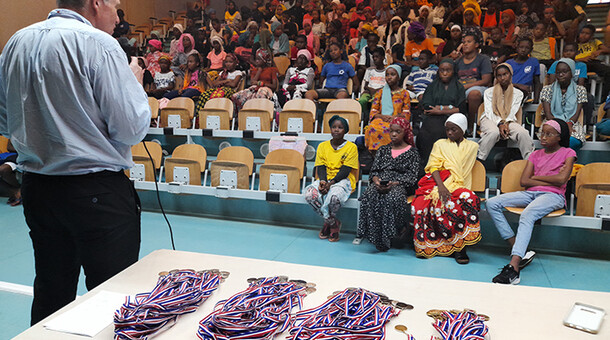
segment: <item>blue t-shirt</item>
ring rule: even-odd
[[[326,83],[325,87],[333,89],[346,89],[347,85],[348,79],[355,76],[355,71],[353,67],[348,62],[344,61],[340,64],[336,64],[333,62],[326,63],[323,67],[321,74],[321,76],[326,78]]]
[[[531,57],[523,63],[517,63],[514,59],[510,59],[506,62],[513,68],[513,73],[512,82],[515,84],[520,84],[529,86],[533,86],[533,82],[534,76],[540,76],[540,66],[538,60],[535,58]]]
[[[578,79],[581,78],[588,78],[587,75],[587,67],[585,63],[576,61],[575,74],[573,74],[573,78],[574,82],[578,83]],[[559,61],[555,61],[551,66],[548,71],[547,74],[555,74],[556,65],[557,65]]]

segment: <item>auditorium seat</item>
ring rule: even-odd
[[[233,118],[234,108],[233,102],[227,98],[213,98],[206,102],[205,106],[198,112],[200,128],[204,129],[209,128],[214,129],[217,125],[220,130],[230,130],[230,123]]]
[[[254,166],[254,156],[251,150],[242,146],[232,146],[222,149],[218,154],[216,160],[210,163],[211,186],[214,187],[221,185],[221,172],[224,171],[234,172],[234,175],[229,174],[228,179],[230,180],[234,179],[235,181],[234,186],[239,189],[250,189],[249,179],[253,172]]]
[[[9,139],[5,137],[0,135],[0,153],[4,153],[8,152],[7,148]]]
[[[238,124],[240,130],[250,130],[271,131],[272,124],[274,113],[274,103],[270,100],[263,98],[258,98],[254,99],[251,99],[246,102],[243,107],[238,113]]]
[[[535,114],[534,125],[536,128],[540,128],[544,119],[543,103],[540,103],[537,109]],[[584,112],[581,112],[578,122],[579,122],[584,125]],[[534,137],[532,134],[532,138]]]
[[[323,118],[322,133],[329,133],[330,129],[328,123],[331,117],[335,115],[338,115],[347,120],[350,128],[348,134],[360,134],[360,128],[362,108],[359,102],[353,99],[336,99],[329,104]]]
[[[158,119],[159,115],[159,101],[154,97],[148,97],[148,101],[151,112],[151,120],[155,121]]]
[[[298,130],[297,126],[302,127],[300,132],[307,133],[314,133],[314,127],[315,117],[316,111],[316,107],[314,102],[308,99],[295,99],[287,101],[279,115],[279,132],[286,132],[288,131],[299,132],[294,129]]]
[[[160,127],[168,127],[168,121],[170,116],[180,116],[180,128],[191,128],[194,115],[195,104],[192,99],[183,97],[171,99],[165,108],[161,109],[161,118],[159,123]]]
[[[155,142],[145,141],[132,146],[131,150],[132,152],[132,158],[135,164],[144,165],[144,180],[148,182],[152,182],[156,180],[155,171],[156,170],[160,169],[163,155],[161,145]],[[132,173],[132,169],[125,170],[125,174],[129,177],[137,177],[137,166],[133,168],[134,173]],[[147,154],[144,144],[145,143],[151,157]],[[152,156],[152,162],[150,161]]]
[[[277,188],[282,187],[282,189],[277,189],[289,193],[293,193],[297,194],[301,192],[300,182],[304,174],[304,166],[305,160],[302,154],[297,151],[289,149],[279,149],[269,153],[265,159],[265,163],[261,165],[259,173],[260,179],[259,190],[263,191],[267,191],[274,187]],[[286,181],[281,180],[282,175],[285,175]]]
[[[172,154],[172,157],[166,158],[165,161],[166,182],[182,181],[173,177],[177,167],[182,168],[187,168],[189,179],[188,184],[193,185],[202,185],[201,177],[201,173],[205,171],[207,159],[207,152],[203,146],[196,144],[184,144],[177,147]]]
[[[283,78],[286,74],[287,70],[290,66],[290,58],[286,56],[278,56],[273,58],[275,65],[278,70],[279,76],[279,78]]]
[[[576,176],[574,191],[572,195],[572,208],[574,204],[574,198],[578,198],[578,201],[576,205],[576,216],[581,216],[594,217],[595,203],[597,195],[610,195],[610,176],[606,177],[610,172],[610,163],[603,163],[589,163],[579,170]],[[571,212],[573,213],[573,207]]]
[[[353,93],[353,82],[352,78],[349,78],[347,82],[347,91],[349,96],[351,97]],[[336,98],[321,98],[317,100],[318,102],[329,103],[330,103],[337,100]],[[326,78],[321,86],[324,87],[326,83]]]

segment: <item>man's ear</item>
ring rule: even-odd
[[[101,2],[105,0],[90,0],[89,1],[89,2],[91,13],[94,17],[95,16],[98,14],[101,4]]]

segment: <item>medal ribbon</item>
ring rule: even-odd
[[[446,311],[442,313],[446,320],[436,320],[433,324],[434,328],[439,332],[443,340],[484,340],[485,336],[488,332],[488,328],[484,323],[484,318],[477,315],[471,311],[454,314]]]
[[[318,307],[296,313],[288,339],[294,340],[309,339],[347,339],[351,340],[366,339],[385,339],[385,324],[393,317],[398,315],[400,311],[391,306],[380,304],[380,297],[376,294],[363,289],[347,289],[334,296]]]
[[[208,272],[196,272],[192,270],[182,270],[159,277],[157,284],[151,292],[138,294],[132,299],[128,296],[125,303],[114,314],[115,333],[114,340],[135,339],[147,339],[161,331],[164,327],[168,328],[174,325],[178,316],[184,314],[194,312],[211,294],[219,285],[222,276]]]
[[[271,339],[276,335],[286,331],[290,325],[291,317],[291,310],[295,307],[301,308],[302,297],[306,295],[304,286],[300,286],[293,282],[286,282],[276,277],[271,277],[251,283],[249,287],[243,291],[234,295],[228,299],[218,302],[214,311],[200,322],[197,334],[199,339],[229,340],[250,339]]]

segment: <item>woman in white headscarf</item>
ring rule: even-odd
[[[471,190],[472,180],[472,170],[475,164],[478,147],[477,143],[465,139],[464,134],[468,125],[466,116],[460,113],[455,113],[448,117],[445,124],[447,138],[435,142],[427,164],[425,170],[426,175],[419,181],[416,196],[412,203],[412,215],[414,219],[414,245],[416,256],[426,258],[437,256],[449,256],[453,255],[459,264],[467,264],[469,260],[464,247],[476,244],[481,239],[479,218],[480,200]]]

